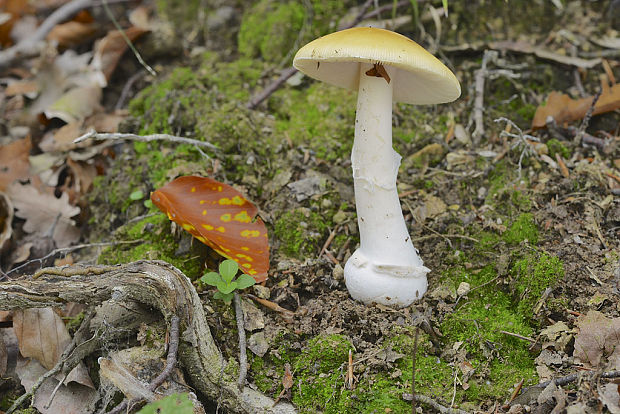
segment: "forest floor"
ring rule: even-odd
[[[174,224],[148,200],[151,192],[184,174],[210,177],[235,188],[256,205],[269,233],[270,268],[267,280],[241,292],[248,340],[248,385],[267,396],[291,401],[301,413],[411,413],[413,382],[420,412],[545,413],[620,413],[620,172],[619,129],[620,87],[616,85],[620,55],[616,2],[532,1],[524,8],[502,1],[449,2],[448,16],[439,1],[387,2],[280,2],[265,0],[251,4],[222,1],[111,4],[109,9],[141,55],[127,50],[103,7],[87,7],[30,57],[0,63],[0,197],[1,285],[50,265],[94,264],[115,265],[144,259],[169,261],[189,277],[200,295],[212,335],[226,362],[227,375],[238,371],[239,342],[234,307],[213,297],[216,289],[199,282],[206,269],[215,270],[222,257]],[[258,104],[252,100],[289,68],[295,51],[309,40],[349,25],[358,15],[362,24],[389,28],[411,37],[443,61],[461,81],[462,95],[456,102],[435,106],[393,105],[393,146],[403,157],[398,177],[399,196],[411,238],[429,272],[429,290],[419,302],[402,309],[358,303],[349,297],[343,278],[343,266],[359,243],[350,157],[354,127],[356,94],[294,74]],[[96,358],[127,348],[162,349],[167,330],[159,321],[144,325],[127,339],[107,344],[85,360],[98,409],[112,408],[120,396],[104,381]],[[10,342],[10,328],[3,328],[0,345],[1,410],[6,410],[29,386],[22,368],[11,380],[11,342],[26,360],[24,335]],[[76,145],[72,140],[92,129],[101,132],[182,136],[213,144],[217,149],[170,141],[87,140]],[[43,1],[27,10],[6,10],[27,39],[29,15],[44,19],[50,7]],[[72,335],[88,309],[82,305],[59,311]],[[162,352],[155,354],[156,363],[131,360],[133,372],[156,372],[163,367]],[[198,393],[209,412],[218,402]],[[0,40],[8,48],[6,22],[0,28]],[[18,322],[13,314],[0,314],[2,320]],[[106,50],[97,39],[115,43]]]

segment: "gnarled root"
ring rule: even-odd
[[[163,261],[140,261],[129,264],[114,266],[76,266],[44,269],[32,277],[0,283],[0,310],[24,309],[38,307],[52,307],[71,302],[83,303],[92,306],[108,301],[125,302],[136,302],[159,310],[167,322],[175,315],[181,319],[181,337],[179,347],[179,359],[191,385],[230,412],[243,413],[296,413],[294,407],[287,403],[279,403],[274,406],[274,400],[248,387],[238,388],[234,380],[229,381],[222,377],[223,367],[223,358],[211,335],[200,300],[189,279],[175,267]]]

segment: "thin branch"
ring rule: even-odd
[[[248,370],[247,357],[247,352],[246,348],[247,346],[244,322],[244,315],[240,295],[235,291],[233,297],[239,341],[239,374],[237,384],[240,390],[244,387]]]
[[[215,151],[219,150],[217,146],[205,141],[201,141],[189,138],[176,136],[165,134],[156,134],[141,136],[141,135],[122,133],[99,133],[93,130],[75,139],[73,142],[78,143],[91,138],[101,140],[130,140],[143,142],[160,141],[167,141],[177,143],[182,143],[208,148]]]
[[[106,0],[103,0],[103,6],[106,13],[116,28],[119,32],[130,49],[140,64],[153,76],[158,76],[154,69],[145,62],[140,54],[119,24],[117,20],[110,9]]]
[[[476,70],[475,75],[475,89],[474,112],[473,116],[475,124],[475,128],[472,134],[473,140],[473,144],[477,146],[485,132],[483,115],[484,109],[484,93],[485,81],[488,73],[487,66],[489,59],[493,60],[498,56],[496,51],[485,50],[482,60],[480,69]]]
[[[70,18],[80,11],[93,5],[91,0],[74,0],[65,4],[50,14],[31,36],[24,39],[12,47],[0,52],[0,69],[4,69],[11,65],[16,60],[25,56],[32,56],[38,54],[39,45],[56,25]]]
[[[180,322],[180,318],[176,315],[171,316],[170,338],[165,369],[150,383],[149,390],[154,392],[172,373],[176,367],[179,344]]]
[[[171,375],[175,368],[177,363],[177,357],[179,345],[180,319],[176,314],[171,317],[170,328],[170,336],[167,359],[166,360],[166,364],[163,371],[154,379],[150,383],[148,389],[153,392]],[[117,414],[125,411],[127,407],[132,407],[143,400],[137,399],[129,400],[125,399],[110,411],[107,414]]]
[[[139,243],[143,242],[142,238],[137,240],[110,242],[93,243],[77,245],[64,248],[58,248],[53,250],[45,256],[38,258],[32,259],[15,268],[8,271],[1,276],[0,277],[0,281],[4,280],[8,275],[21,269],[33,263],[37,262],[42,263],[46,260],[58,254],[67,253],[84,248],[95,247],[102,247],[121,244],[132,244]]]

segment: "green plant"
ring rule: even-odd
[[[244,289],[255,284],[256,282],[254,278],[247,274],[241,274],[237,279],[233,280],[238,271],[238,264],[233,260],[228,259],[219,264],[219,273],[213,272],[209,272],[202,276],[201,281],[206,284],[217,287],[218,291],[214,294],[214,298],[221,299],[226,303],[230,303],[233,297],[233,291]]]

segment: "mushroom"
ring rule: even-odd
[[[310,42],[298,51],[293,62],[294,67],[310,77],[338,86],[358,91],[354,144],[351,157],[360,240],[360,246],[346,263],[344,271],[346,285],[352,297],[365,303],[373,302],[401,307],[407,306],[423,296],[427,289],[426,275],[430,270],[424,266],[410,238],[403,216],[396,187],[396,180],[401,157],[392,147],[392,106],[394,101],[415,104],[435,104],[453,101],[460,96],[460,85],[454,74],[436,58],[412,40],[394,32],[377,28],[359,27],[333,33]]]

